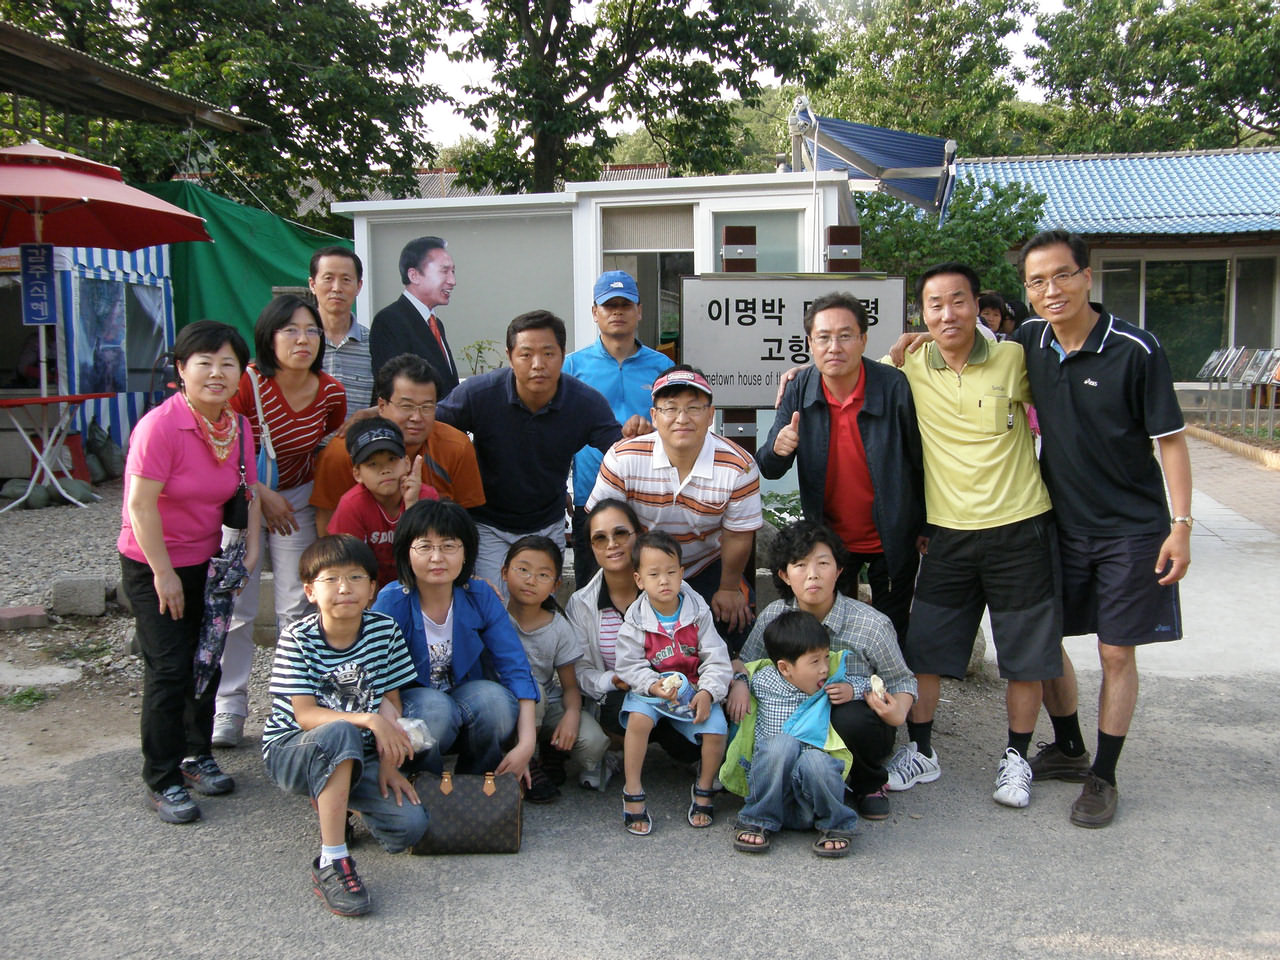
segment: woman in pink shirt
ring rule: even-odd
[[[231,410],[229,403],[250,354],[239,332],[225,324],[203,319],[182,329],[173,346],[180,391],[146,414],[131,433],[125,474],[121,532],[117,544],[121,556],[122,586],[133,610],[144,663],[141,735],[148,803],[165,822],[184,823],[201,815],[187,788],[207,794],[230,793],[235,783],[218,768],[211,754],[215,681],[197,699],[192,664],[200,632],[207,564],[221,546],[223,506],[239,486],[242,463],[250,490],[257,479],[248,422]],[[258,503],[251,504],[246,563],[255,564],[258,550]]]
[[[261,426],[252,378],[256,375],[262,412],[277,460],[279,478],[276,490],[259,482],[257,492],[261,500],[263,552],[271,554],[277,631],[311,611],[298,575],[299,556],[317,537],[311,497],[315,458],[321,442],[341,426],[346,410],[345,388],[321,369],[325,347],[321,323],[314,307],[293,294],[275,297],[263,310],[255,323],[255,360],[241,380],[231,405],[251,421],[256,448],[261,445]],[[222,677],[217,696],[213,745],[230,748],[239,744],[248,712],[248,684],[253,662],[253,623],[258,610],[260,569],[250,567],[249,581],[237,599],[221,663]]]

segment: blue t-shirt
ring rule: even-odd
[[[638,342],[636,352],[619,364],[598,337],[594,343],[567,356],[562,371],[577,378],[600,392],[608,402],[617,421],[621,424],[634,415],[648,417],[651,406],[651,386],[658,375],[673,365],[671,358]],[[573,462],[573,499],[576,507],[584,507],[595,483],[602,459],[602,453],[590,447],[585,447],[575,455]]]
[[[487,503],[470,510],[475,520],[508,532],[529,533],[548,527],[564,514],[565,486],[574,454],[588,444],[602,453],[621,437],[621,429],[603,394],[562,371],[556,392],[549,404],[532,413],[518,397],[513,371],[505,368],[465,379],[437,408],[437,419],[472,435]]]

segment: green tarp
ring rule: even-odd
[[[175,330],[202,317],[224,321],[240,329],[252,349],[254,321],[272,296],[272,287],[307,285],[310,258],[316,249],[332,245],[354,246],[350,240],[340,240],[293,225],[268,212],[244,206],[213,193],[189,181],[174,181],[143,186],[149,193],[204,218],[213,243],[187,242],[170,245],[170,269],[173,287]]]

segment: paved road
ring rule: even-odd
[[[762,858],[733,853],[728,832],[735,803],[722,799],[714,828],[696,832],[683,824],[689,776],[654,750],[647,782],[658,829],[649,840],[623,834],[617,789],[602,795],[570,788],[557,806],[527,808],[524,849],[517,857],[425,858],[386,855],[368,842],[354,852],[378,905],[376,914],[354,921],[328,915],[310,892],[306,868],[318,840],[307,802],[270,787],[252,747],[222,755],[241,786],[234,796],[205,801],[205,820],[190,827],[165,827],[143,810],[134,750],[112,750],[24,786],[0,784],[7,890],[0,925],[6,955],[31,958],[106,957],[314,958],[318,956],[673,958],[842,957],[864,952],[882,957],[1035,957],[1268,958],[1280,955],[1280,912],[1275,904],[1280,763],[1280,677],[1274,653],[1276,527],[1268,508],[1280,503],[1280,476],[1193,442],[1197,513],[1192,573],[1185,592],[1187,638],[1146,656],[1141,704],[1120,768],[1121,814],[1106,831],[1082,831],[1065,820],[1076,786],[1037,783],[1028,810],[1001,809],[989,797],[1004,730],[1001,687],[988,681],[946,686],[934,741],[945,768],[942,780],[896,796],[891,820],[861,826],[852,858],[819,862],[802,835],[783,835]],[[1080,642],[1083,723],[1091,728],[1097,675],[1089,641]]]

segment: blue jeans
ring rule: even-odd
[[[777,832],[783,829],[853,830],[857,822],[857,813],[843,802],[845,787],[840,760],[818,749],[804,749],[802,742],[785,733],[779,733],[755,747],[748,778],[749,790],[747,800],[737,818],[741,825]]]
[[[456,772],[461,773],[483,773],[495,770],[505,753],[503,745],[515,731],[519,707],[516,697],[504,685],[488,680],[466,681],[448,692],[426,687],[401,688],[402,711],[405,717],[423,719],[439,743],[429,751],[415,756],[412,762],[415,768],[438,774],[443,771],[443,753],[458,753]]]
[[[361,729],[346,720],[336,720],[311,729],[285,734],[271,743],[264,758],[268,774],[281,789],[315,798],[323,789],[339,764],[349,759],[354,761],[347,802],[348,808],[359,812],[371,833],[389,853],[398,853],[413,846],[425,833],[428,825],[428,814],[425,808],[406,799],[398,806],[393,794],[383,799],[378,785],[379,761],[376,754],[366,754]]]

